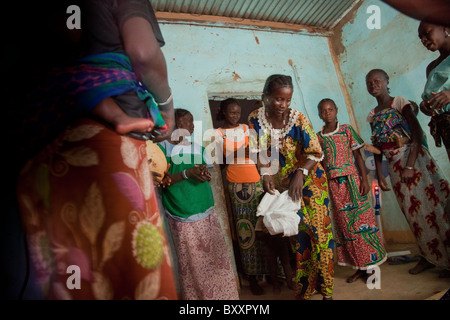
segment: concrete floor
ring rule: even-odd
[[[417,275],[412,275],[408,273],[409,269],[415,266],[416,262],[407,263],[398,265],[390,265],[387,261],[380,266],[380,289],[369,289],[364,281],[359,279],[353,283],[347,283],[346,279],[356,271],[349,267],[335,266],[335,280],[333,298],[335,300],[427,300],[425,299],[438,300],[450,287],[450,278],[439,278],[438,274],[440,270],[436,268],[429,269]],[[250,290],[247,282],[242,282],[240,296],[241,300],[294,300],[294,292],[288,289],[285,283],[280,294],[273,295],[271,286],[265,282],[259,282],[265,292],[263,295],[257,296],[253,295]],[[418,251],[415,244],[397,244],[388,246],[387,247],[388,252],[395,252],[407,250],[411,250],[411,255],[407,256],[414,256]],[[311,296],[311,300],[321,300],[322,296],[319,294]]]

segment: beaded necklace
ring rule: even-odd
[[[298,115],[296,114],[299,112],[291,108],[288,117],[289,121],[287,124],[285,118],[283,118],[283,128],[279,129],[273,128],[272,124],[264,107],[261,107],[258,112],[258,120],[264,135],[267,136],[273,136],[275,141],[277,138],[283,147],[285,143],[285,137],[290,131],[295,124]]]

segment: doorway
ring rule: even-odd
[[[255,99],[236,99],[239,103],[241,107],[241,118],[239,122],[240,123],[248,125],[248,117],[251,112],[256,109],[260,107],[260,101]],[[232,98],[232,96],[228,96],[223,98],[219,100],[209,100],[209,104],[214,128],[218,128],[222,125],[216,120],[220,105],[221,101],[222,101],[228,98]]]

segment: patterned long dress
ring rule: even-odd
[[[365,146],[363,141],[350,125],[342,125],[338,123],[335,131],[325,134],[321,131],[317,134],[325,156],[324,161],[328,179],[334,225],[337,233],[337,253],[339,265],[350,266],[355,269],[365,270],[370,266],[378,265],[386,261],[386,251],[383,245],[373,210],[367,195],[361,196],[359,191],[361,180],[353,159],[353,151]]]
[[[209,181],[202,182],[189,178],[170,185],[162,190],[162,201],[170,229],[177,258],[181,300],[238,300],[239,296],[235,277],[223,231],[215,208],[212,190]],[[205,165],[212,166],[203,148],[195,142],[189,145],[173,144],[166,140],[158,143],[166,157],[169,166],[169,174],[175,174],[191,168],[195,165]]]
[[[317,163],[304,180],[302,204],[298,213],[301,218],[298,235],[292,238],[293,246],[296,252],[296,259],[297,263],[296,274],[297,287],[296,288],[296,299],[309,299],[313,291],[317,288],[325,296],[332,296],[334,281],[334,265],[333,254],[334,242],[332,234],[331,221],[328,205],[329,204],[327,178],[324,170],[320,163]],[[281,192],[288,189],[292,176],[306,159],[312,159],[316,161],[321,161],[323,157],[322,152],[317,136],[313,130],[309,120],[297,110],[290,109],[289,122],[285,129],[273,129],[266,117],[264,107],[252,112],[249,116],[249,126],[256,131],[259,140],[260,157],[266,155],[271,159],[271,168],[276,187]]]
[[[233,219],[235,225],[239,247],[241,263],[243,271],[246,275],[259,275],[268,274],[268,266],[265,256],[264,241],[257,238],[255,229],[257,221],[256,213],[257,209],[263,189],[262,182],[255,163],[243,155],[244,161],[238,158],[235,162],[234,155],[235,151],[239,152],[249,145],[248,125],[240,124],[236,127],[227,129],[221,128],[217,128],[219,146],[223,151],[226,161],[227,167],[226,176],[228,183],[228,187],[232,209]]]
[[[17,194],[23,223],[27,238],[31,265],[36,273],[38,283],[45,299],[117,300],[128,299],[177,299],[170,252],[160,213],[158,196],[154,188],[148,163],[145,141],[122,136],[93,120],[83,119],[67,129],[52,143],[27,163],[22,170],[18,182]]]
[[[385,109],[376,113],[373,108],[366,120],[372,124],[372,143],[382,149],[387,161],[391,184],[399,205],[415,237],[422,256],[430,262],[439,267],[450,268],[450,222],[446,217],[445,208],[450,198],[450,189],[448,181],[430,154],[424,139],[414,166],[414,176],[410,182],[405,183],[401,182],[401,173],[406,165],[412,144],[408,143],[399,148],[393,141],[394,133],[405,136],[410,137],[410,129],[401,112],[404,107],[411,103],[403,97],[395,97],[390,108]]]

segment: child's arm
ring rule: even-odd
[[[390,189],[386,180],[382,172],[382,159],[383,155],[381,154],[374,154],[375,163],[377,175],[378,177],[378,181],[380,188],[384,191],[389,191],[392,189]]]
[[[366,144],[365,142],[364,147],[365,150],[374,154],[381,154],[381,151],[379,149],[372,145],[367,143]]]
[[[367,174],[365,167],[364,161],[360,152],[360,149],[357,149],[353,151],[353,153],[355,160],[356,165],[361,175],[361,181],[360,190],[360,195],[363,196],[367,194],[370,190],[370,189],[368,181]]]
[[[382,191],[388,191],[392,190],[390,189],[384,176],[382,170],[382,161],[383,155],[380,151],[380,153],[374,153],[374,157],[376,170],[378,178],[378,183]],[[371,123],[371,129],[373,132],[373,126]]]

